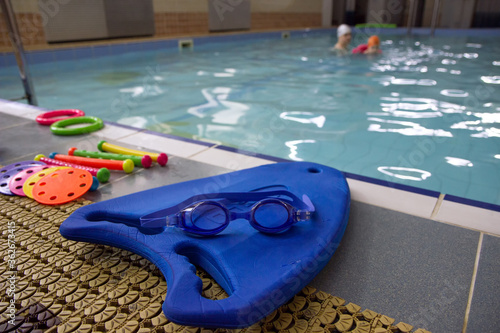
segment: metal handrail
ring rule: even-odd
[[[410,6],[408,14],[408,21],[407,34],[410,35],[411,33],[412,28],[415,24],[417,7],[416,4],[416,0],[409,0],[410,2]],[[437,20],[440,9],[440,0],[434,0],[433,14],[431,24],[431,33],[430,31],[431,36],[434,36],[435,28],[436,28]]]
[[[415,22],[416,15],[416,11],[417,7],[415,3],[415,0],[409,0],[410,2],[410,6],[408,14],[408,18],[407,35],[410,35],[411,33],[412,28]]]
[[[433,13],[431,24],[431,36],[434,36],[435,28],[436,28],[438,13],[439,15],[440,0],[434,0],[434,4]]]
[[[0,0],[1,7],[7,26],[14,51],[20,75],[25,91],[25,97],[30,105],[37,105],[37,101],[27,63],[21,38],[12,6],[9,0]]]

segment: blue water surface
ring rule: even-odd
[[[311,161],[334,167],[347,172],[422,188],[494,204],[500,204],[500,46],[498,38],[406,36],[382,36],[382,54],[378,56],[359,56],[337,57],[329,49],[335,42],[335,37],[327,34],[306,37],[299,34],[285,40],[250,40],[200,45],[191,50],[166,50],[124,53],[120,55],[32,65],[31,69],[39,105],[48,109],[77,108],[106,120],[190,138],[214,141],[228,146],[289,159]],[[18,97],[21,91],[17,70],[14,66],[1,68],[0,98]],[[354,37],[354,43],[363,41]]]

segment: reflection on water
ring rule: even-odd
[[[289,159],[296,161],[303,161],[303,159],[297,156],[298,146],[305,143],[313,144],[317,141],[313,140],[296,140],[292,141],[289,141],[284,144],[289,148],[290,152],[288,156]]]
[[[384,174],[398,179],[415,181],[419,182],[424,180],[431,176],[431,173],[427,171],[414,168],[399,167],[389,166],[381,166],[376,169]]]
[[[484,43],[450,43],[388,39],[383,41],[383,54],[378,57],[337,58],[325,55],[321,47],[313,43],[307,47],[290,49],[286,46],[266,45],[262,50],[254,48],[242,56],[247,62],[228,61],[223,67],[197,70],[197,76],[227,78],[225,87],[201,88],[204,102],[188,108],[186,112],[204,120],[196,125],[196,133],[228,144],[299,161],[311,160],[349,171],[409,184],[417,183],[427,188],[447,192],[445,182],[455,179],[467,182],[471,174],[461,174],[463,169],[486,168],[482,152],[500,159],[489,150],[498,148],[499,143],[490,141],[475,150],[473,140],[495,139],[500,137],[500,99],[495,92],[482,86],[500,84],[500,76],[491,75],[487,66],[500,66],[500,61],[490,60],[479,53],[491,49]],[[500,181],[498,170],[492,177]],[[454,188],[464,185],[449,185]],[[274,49],[271,53],[264,48]]]
[[[492,84],[500,84],[500,76],[481,76],[481,80],[485,83]]]
[[[500,61],[489,59],[496,56],[492,50],[491,44],[485,47],[483,43],[466,43],[465,48],[458,45],[429,45],[414,49],[397,48],[371,66],[371,70],[382,74],[374,80],[390,91],[379,97],[379,108],[370,108],[366,113],[368,122],[367,131],[388,134],[396,134],[408,137],[422,138],[404,145],[405,152],[395,159],[391,158],[395,163],[378,167],[378,171],[390,179],[401,179],[411,182],[433,181],[441,182],[448,177],[461,179],[470,186],[470,173],[463,174],[459,170],[464,167],[468,169],[491,170],[480,183],[488,184],[487,176],[500,181],[500,167],[488,164],[490,154],[500,149],[500,108],[495,107],[500,99],[497,91],[488,86],[500,84],[500,76],[490,74],[492,69],[487,66],[500,66]],[[478,192],[473,194],[485,200],[500,203],[500,195],[497,191],[491,193],[490,199]],[[440,163],[439,154],[443,154],[441,158],[449,165],[456,168],[446,173],[442,171],[448,169]],[[395,146],[400,146],[403,139],[394,137]],[[435,87],[431,92],[424,86]],[[446,152],[454,152],[454,155],[446,155]],[[475,174],[474,179],[478,180],[480,176]],[[481,143],[472,140],[486,140]]]
[[[326,118],[326,117],[322,115],[314,117],[315,114],[311,112],[296,111],[292,111],[290,112],[284,112],[280,114],[280,118],[301,123],[306,124],[313,124],[317,126],[318,128],[322,128],[325,122]]]
[[[465,159],[453,157],[446,156],[445,158],[447,162],[448,163],[454,166],[463,167],[472,167],[473,165],[474,164],[470,161]]]
[[[382,124],[370,124],[367,130],[375,132],[398,133],[407,136],[435,136],[450,137],[453,135],[449,132],[441,129],[428,129],[417,123],[408,121],[388,120],[377,118],[369,117],[368,120],[376,122],[389,124],[392,125],[398,125],[403,128],[382,128]]]
[[[469,96],[469,93],[465,91],[457,89],[443,89],[445,90],[441,90],[440,94],[445,96],[452,97],[465,97]]]
[[[212,123],[230,125],[235,125],[239,123],[239,119],[245,115],[245,111],[249,109],[248,105],[228,100],[228,96],[232,89],[228,87],[217,87],[213,89],[202,89],[202,93],[207,102],[203,104],[188,108],[187,112],[199,118],[204,118],[210,115]]]

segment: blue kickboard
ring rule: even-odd
[[[159,268],[166,279],[168,289],[163,306],[163,312],[168,319],[181,325],[214,328],[240,328],[249,326],[259,321],[286,302],[306,286],[328,262],[339,244],[347,224],[350,204],[350,193],[345,177],[338,170],[318,164],[305,162],[291,162],[267,165],[206,178],[160,187],[85,206],[77,210],[62,223],[59,231],[66,239],[110,245],[128,250],[147,258]],[[287,231],[277,234],[267,234],[257,231],[246,221],[234,221],[220,234],[208,237],[193,236],[175,227],[148,229],[138,227],[140,217],[177,204],[195,195],[225,192],[239,192],[254,191],[264,189],[286,189],[300,197],[305,193],[316,208],[310,220],[298,222]],[[195,264],[201,267],[214,278],[228,294],[227,298],[220,300],[210,300],[202,296],[202,281],[196,274]]]

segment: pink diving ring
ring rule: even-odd
[[[58,110],[46,112],[36,117],[36,120],[39,124],[48,126],[58,121],[76,117],[84,116],[85,114],[82,110],[76,109],[68,109],[66,110]],[[55,117],[59,117],[60,118],[53,118]],[[66,116],[64,117],[60,117],[61,116]]]

